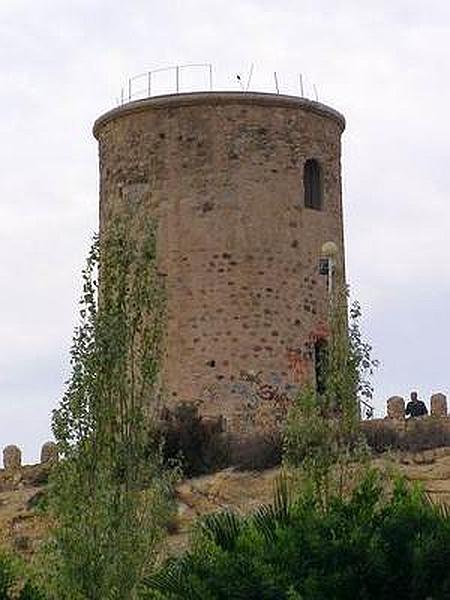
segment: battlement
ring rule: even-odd
[[[393,396],[387,400],[387,419],[403,420],[406,418],[405,411],[405,401],[403,397],[399,396]],[[447,399],[445,395],[441,393],[436,393],[431,396],[429,405],[430,407],[430,415],[437,417],[448,417]]]
[[[412,451],[419,451],[450,446],[450,417],[448,413],[446,396],[440,392],[431,396],[429,403],[429,414],[421,417],[406,417],[405,402],[404,398],[400,396],[393,396],[387,400],[387,415],[383,418],[366,420],[362,422],[362,428],[372,449],[378,452],[389,450]]]
[[[8,445],[3,450],[3,471],[16,471],[22,469],[22,453],[20,448],[15,445]],[[56,442],[48,441],[42,445],[40,455],[40,464],[48,465],[58,460],[58,452]]]

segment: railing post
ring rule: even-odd
[[[304,95],[304,92],[303,77],[301,73],[299,74],[300,90],[301,96],[303,99]]]
[[[137,98],[144,94],[146,89],[147,97],[151,97],[153,92],[153,75],[162,71],[169,73],[175,71],[175,86],[177,94],[181,93],[181,69],[194,67],[208,70],[205,76],[209,79],[208,83],[203,80],[202,86],[209,84],[209,91],[213,91],[215,82],[212,63],[196,63],[194,64],[180,64],[148,71],[135,76],[128,78],[128,83],[121,88],[120,103],[123,104],[133,99],[133,93],[135,98]],[[317,87],[314,83],[309,84],[304,77],[302,73],[298,73],[298,81],[300,97],[313,97],[316,102],[319,102],[319,95]],[[273,71],[273,79],[275,86],[275,94],[281,94],[279,75],[277,71]],[[248,91],[253,73],[253,63],[250,69],[245,91]],[[134,86],[133,81],[139,79],[139,82],[144,79],[148,80],[143,85],[141,90],[139,87],[140,83]],[[240,76],[238,78],[243,92],[244,90]],[[170,87],[170,80],[171,76],[169,76],[169,89]],[[189,87],[184,90],[189,91]]]

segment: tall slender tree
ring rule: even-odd
[[[164,289],[156,267],[155,225],[150,222],[141,243],[132,242],[127,235],[126,222],[114,226],[101,240],[95,239],[83,273],[83,292],[80,304],[80,323],[76,329],[71,352],[72,373],[64,396],[53,416],[53,430],[60,454],[60,462],[52,477],[50,503],[56,521],[47,553],[49,591],[53,598],[101,600],[109,598],[132,599],[137,597],[141,577],[155,558],[168,508],[169,477],[163,472],[152,417],[160,392],[159,376],[165,313]]]

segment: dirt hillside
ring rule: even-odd
[[[262,503],[271,501],[274,481],[279,473],[279,469],[273,469],[260,472],[240,472],[229,468],[217,473],[183,481],[177,486],[176,493],[178,508],[178,514],[168,543],[172,549],[180,549],[186,545],[190,528],[197,516],[219,509],[230,508],[244,512],[250,511]],[[0,544],[17,550],[26,555],[31,555],[43,538],[49,522],[42,508],[42,503],[49,467],[38,465],[23,468],[17,473],[8,473],[0,470]],[[422,482],[425,489],[434,501],[450,504],[450,448],[439,448],[412,454],[399,454],[376,459],[375,463],[391,465],[410,480]]]

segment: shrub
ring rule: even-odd
[[[450,557],[450,514],[430,504],[420,490],[408,487],[402,479],[397,480],[391,497],[386,497],[377,475],[370,471],[348,498],[333,495],[325,508],[311,493],[305,492],[292,499],[293,491],[286,479],[279,482],[274,504],[260,508],[255,514],[245,517],[226,512],[208,516],[199,523],[192,551],[169,561],[162,570],[146,579],[150,598],[208,600],[253,599],[281,600],[285,599],[320,600],[331,598],[335,600],[399,600],[448,599],[450,591],[450,573],[447,568]]]
[[[408,420],[405,429],[398,430],[387,421],[379,423],[375,422],[367,422],[362,425],[362,431],[368,445],[374,452],[381,453],[391,450],[398,450],[408,452],[416,452],[450,446],[450,432],[447,426],[446,422],[442,422],[439,418],[429,417],[428,418],[412,419]]]
[[[395,429],[388,424],[373,422],[370,422],[362,424],[362,432],[366,440],[369,447],[376,453],[382,453],[390,450],[401,449],[400,434]]]
[[[222,418],[208,419],[199,414],[198,409],[193,403],[183,402],[171,410],[167,408],[163,412],[161,427],[163,438],[163,454],[166,464],[175,459],[180,461],[184,475],[190,477],[213,471],[228,466],[230,462],[228,437],[223,429]]]
[[[11,558],[4,554],[0,554],[0,598],[8,599],[10,593],[15,581],[12,564]]]
[[[282,460],[282,436],[280,431],[269,431],[265,432],[261,431],[245,435],[236,435],[230,436],[230,446],[231,464],[239,470],[244,471],[260,471],[278,466]]]
[[[29,578],[26,573],[26,569],[22,563],[4,552],[0,552],[0,600],[46,600],[46,596]]]
[[[216,419],[206,418],[199,414],[197,407],[191,403],[182,403],[171,410],[165,409],[162,416],[163,454],[166,464],[174,460],[179,460],[185,476],[190,477],[212,472],[231,466],[240,470],[261,470],[280,465],[282,458],[282,434],[278,431],[261,431],[250,434],[227,433],[223,427],[223,421],[220,417]]]

